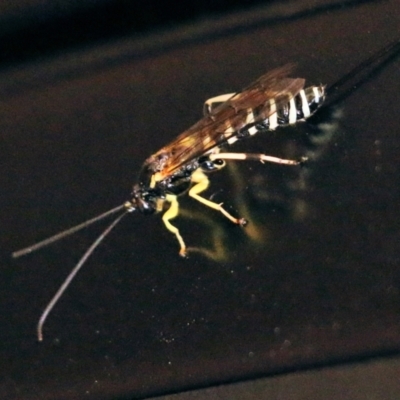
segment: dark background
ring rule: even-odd
[[[39,252],[17,260],[10,259],[11,253],[126,201],[143,160],[201,117],[202,102],[212,96],[240,89],[270,69],[292,62],[297,64],[296,74],[315,84],[333,82],[398,37],[400,9],[397,0],[360,2],[298,1],[233,4],[198,2],[173,8],[150,2],[25,2],[0,5],[2,24],[0,87],[1,236],[0,317],[1,399],[117,399],[140,398],[208,387],[207,391],[181,393],[183,398],[268,398],[354,398],[364,392],[377,399],[399,397],[400,298],[399,139],[399,104],[400,60],[397,54],[343,99],[324,109],[309,123],[263,135],[237,145],[232,151],[262,152],[283,157],[309,156],[310,161],[303,169],[253,163],[237,163],[213,176],[208,195],[251,222],[245,231],[233,226],[220,215],[182,197],[182,216],[175,221],[188,244],[203,249],[186,260],[179,259],[177,244],[158,216],[129,215],[115,230],[90,259],[47,320],[43,344],[36,343],[35,328],[41,312],[72,267],[106,223],[102,223]],[[246,381],[232,386],[211,386]],[[216,249],[214,259],[206,255]]]
[[[57,52],[62,52],[69,48],[88,46],[94,44],[149,31],[159,28],[168,29],[176,26],[180,23],[194,21],[223,15],[228,12],[244,10],[256,4],[272,4],[274,1],[246,0],[247,1],[231,0],[178,1],[172,2],[163,0],[159,1],[153,0],[146,1],[118,0],[28,0],[11,2],[5,1],[0,2],[0,43],[1,62],[17,62]]]

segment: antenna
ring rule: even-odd
[[[43,326],[49,314],[70,284],[73,279],[90,256],[97,247],[110,232],[130,210],[128,208],[125,212],[117,217],[101,234],[92,244],[87,250],[65,280],[51,300],[46,307],[41,316],[38,323],[37,328],[37,333],[38,341],[42,342],[43,338]],[[121,206],[116,208],[114,212],[123,207]]]
[[[87,227],[92,224],[105,218],[125,208],[129,212],[135,210],[130,202],[126,202],[126,203],[84,222],[78,225],[63,231],[35,244],[14,252],[12,254],[12,258],[18,258],[33,252],[39,249],[47,246],[66,237],[75,233],[82,229]]]
[[[43,341],[43,326],[48,316],[54,307],[79,271],[93,252],[110,232],[128,212],[132,212],[136,209],[131,202],[128,201],[123,204],[93,218],[73,227],[52,236],[37,243],[12,253],[12,258],[17,258],[28,254],[39,249],[47,246],[53,243],[77,232],[82,229],[87,227],[92,224],[118,212],[124,209],[124,212],[116,218],[101,234],[86,251],[64,281],[46,307],[39,320],[37,327],[37,333],[38,341]]]

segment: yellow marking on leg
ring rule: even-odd
[[[166,227],[169,231],[175,235],[180,245],[180,249],[179,254],[184,257],[186,256],[186,246],[182,237],[179,232],[179,229],[170,223],[170,220],[176,217],[179,213],[179,204],[176,196],[170,194],[166,196],[166,201],[170,202],[170,207],[163,215],[162,219]]]
[[[157,182],[163,179],[163,177],[161,173],[159,172],[155,172],[151,177],[150,184],[150,188],[155,188]]]
[[[198,195],[207,189],[209,185],[209,180],[207,176],[198,168],[192,175],[192,182],[196,183],[189,191],[189,196],[195,199],[201,203],[220,212],[226,217],[234,223],[238,224],[243,226],[247,224],[247,221],[242,218],[235,218],[230,214],[222,207],[222,203],[218,204],[204,198]]]

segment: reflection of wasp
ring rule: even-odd
[[[243,226],[248,222],[242,218],[235,218],[220,205],[199,195],[210,185],[207,174],[223,168],[226,160],[256,160],[296,166],[302,161],[296,160],[288,160],[261,154],[234,153],[221,151],[222,147],[251,136],[257,133],[275,129],[307,118],[314,113],[324,100],[325,94],[325,86],[312,86],[304,89],[305,80],[298,78],[287,78],[292,66],[285,66],[265,74],[241,92],[221,95],[206,101],[204,107],[205,116],[198,122],[145,161],[139,176],[138,183],[134,185],[131,200],[107,212],[66,231],[60,233],[37,244],[13,253],[13,257],[19,257],[54,242],[118,211],[123,211],[89,248],[64,282],[43,313],[38,324],[38,339],[42,341],[42,328],[46,318],[71,281],[93,251],[125,214],[138,210],[145,215],[163,211],[165,204],[170,205],[162,218],[166,228],[176,236],[180,246],[180,255],[185,256],[187,252],[185,243],[177,228],[170,221],[179,214],[178,196],[187,192],[189,196],[209,207],[219,211],[233,223]]]

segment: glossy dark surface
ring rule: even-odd
[[[261,152],[284,157],[310,156],[311,161],[303,169],[241,162],[214,175],[208,194],[251,221],[244,231],[217,214],[186,198],[182,199],[183,216],[176,221],[189,246],[224,249],[227,257],[218,261],[194,252],[188,260],[179,259],[176,239],[164,228],[160,217],[129,216],[120,224],[89,261],[50,316],[44,328],[44,343],[36,343],[35,328],[39,315],[67,274],[105,224],[101,224],[27,257],[12,261],[8,254],[120,204],[127,199],[143,160],[201,117],[202,102],[212,96],[240,89],[268,70],[296,61],[297,75],[314,84],[333,82],[397,36],[400,12],[397,0],[332,9],[253,24],[250,15],[247,28],[201,39],[191,31],[180,41],[157,47],[156,39],[167,41],[162,35],[144,43],[120,43],[53,60],[40,62],[0,73],[1,196],[1,317],[0,344],[2,399],[96,399],[135,398],[243,379],[363,357],[397,352],[400,347],[400,308],[399,125],[400,57],[394,60],[334,109],[330,110],[313,124],[255,137],[234,147],[235,151]]]

